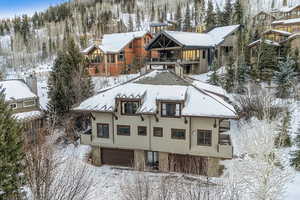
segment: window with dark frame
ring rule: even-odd
[[[138,126],[138,135],[142,136],[146,136],[147,134],[147,127],[143,126]]]
[[[210,130],[197,130],[197,145],[207,146],[211,146],[212,142],[212,131]]]
[[[171,138],[174,139],[180,139],[185,140],[186,134],[186,130],[184,129],[171,129]]]
[[[133,43],[131,42],[130,41],[129,48],[133,48]]]
[[[135,115],[140,105],[140,102],[138,101],[122,101],[121,104],[121,114],[124,115]]]
[[[125,57],[125,55],[124,51],[120,51],[118,58],[119,61],[124,61]]]
[[[9,105],[12,110],[17,109],[17,104],[15,103],[13,103]]]
[[[100,138],[109,138],[109,124],[102,124],[98,123],[97,126],[97,137]]]
[[[130,136],[130,126],[124,125],[117,125],[117,135],[128,136]]]
[[[206,59],[206,51],[204,49],[202,52],[202,58],[205,59]]]
[[[154,127],[153,130],[153,136],[158,137],[163,137],[163,128],[159,127]]]
[[[161,106],[161,116],[164,117],[180,117],[181,113],[181,104],[179,103],[162,103]]]

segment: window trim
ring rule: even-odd
[[[182,140],[186,140],[186,129],[180,129],[172,128],[171,131],[171,139]],[[173,136],[174,132],[175,131],[184,131],[184,138],[178,138]]]
[[[197,146],[212,146],[212,130],[197,129]],[[199,134],[201,131],[205,131],[206,133],[209,132],[210,134],[210,144],[200,144],[199,141],[198,136],[199,138]]]
[[[120,101],[121,107],[121,115],[131,116],[135,116],[140,115],[136,113],[132,114],[127,114],[124,112],[123,111],[123,103],[130,102],[138,102],[138,109],[141,105],[141,101],[139,100],[134,100],[131,99],[127,100],[122,100]]]
[[[163,127],[153,127],[153,137],[163,137]],[[160,129],[161,131],[161,136],[159,136],[155,135],[155,129]]]
[[[131,129],[130,125],[117,125],[117,135],[120,136],[131,136]],[[121,134],[119,132],[119,128],[129,128],[129,135]]]
[[[107,123],[97,123],[96,125],[97,129],[96,127],[97,132],[96,136],[98,137],[96,138],[109,139],[110,137],[109,128],[109,124]],[[108,136],[107,137],[101,136],[99,138],[98,131],[98,127],[99,125],[104,126],[102,125],[107,125],[108,129]]]
[[[170,102],[164,101],[166,102],[161,102],[160,104],[161,108],[160,109],[160,113],[161,117],[168,118],[181,118],[182,114],[182,103],[180,102]],[[163,104],[175,104],[175,115],[173,116],[163,115]],[[179,104],[179,114],[180,115],[176,116],[176,105]]]
[[[36,106],[36,101],[34,100],[25,100],[27,101],[23,101],[23,106],[24,108]],[[30,105],[25,106],[25,102],[30,102],[31,101],[35,102],[34,103]]]
[[[147,136],[147,127],[145,126],[138,126],[137,129],[138,136]],[[140,128],[144,128],[145,130],[145,134],[140,134],[140,130],[139,132]]]

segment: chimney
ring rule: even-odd
[[[38,95],[37,84],[37,79],[35,74],[31,74],[27,77],[26,78],[26,83],[31,90],[34,94]]]

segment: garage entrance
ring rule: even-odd
[[[133,167],[134,161],[134,151],[132,150],[119,149],[101,148],[101,160],[102,164],[113,165],[131,167]]]

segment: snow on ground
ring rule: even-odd
[[[201,74],[190,75],[190,77],[199,81],[206,82],[208,82],[210,75],[214,72],[210,71],[209,72]],[[225,68],[226,70],[225,66],[220,67],[217,71],[217,74],[221,76],[221,75],[225,74]]]

